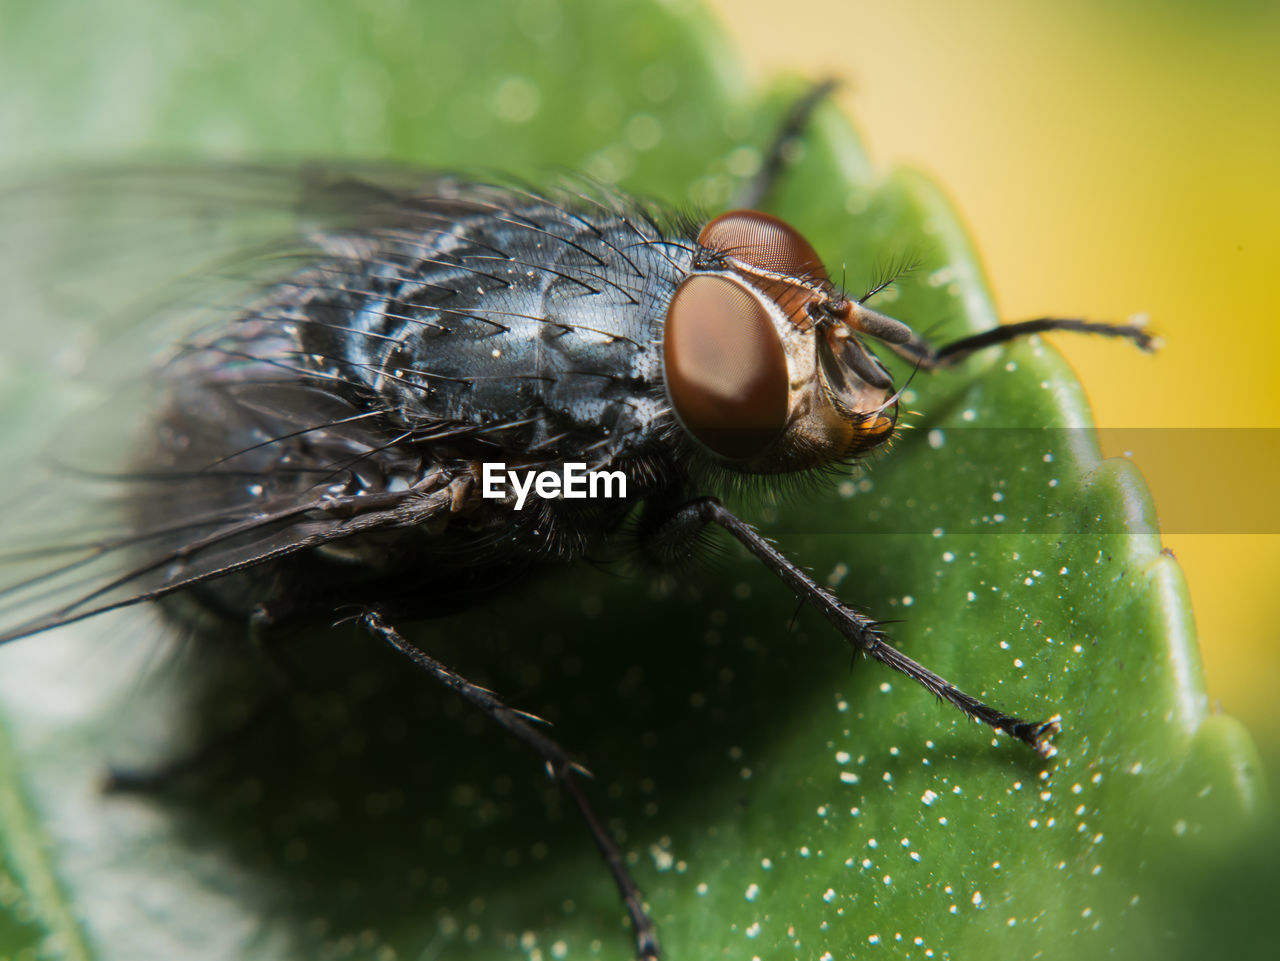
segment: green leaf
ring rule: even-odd
[[[1129,464],[1100,461],[1083,392],[1052,348],[1032,340],[909,383],[910,430],[862,472],[740,504],[792,556],[890,627],[898,646],[964,688],[1027,717],[1063,716],[1058,756],[1048,761],[963,719],[887,669],[860,660],[767,573],[737,550],[674,579],[584,571],[496,597],[492,607],[428,626],[422,640],[445,661],[544,718],[597,775],[588,789],[629,853],[670,958],[843,958],[886,948],[906,957],[1093,957],[1105,953],[1178,954],[1191,899],[1170,878],[1218,870],[1255,841],[1267,811],[1255,748],[1234,720],[1208,712],[1185,585],[1174,559],[1161,552],[1147,492]],[[94,784],[103,762],[154,763],[224,728],[258,690],[252,658],[195,652],[140,682],[168,632],[147,612],[127,612],[0,650],[0,956],[133,959],[627,957],[631,943],[615,893],[585,831],[530,757],[362,637],[316,638],[306,668],[329,682],[195,781],[156,797],[101,797]],[[754,99],[724,43],[699,9],[677,3],[391,5],[301,2],[204,6],[136,0],[90,9],[12,1],[0,4],[0,82],[26,95],[0,100],[0,139],[10,164],[148,152],[395,157],[428,165],[496,167],[543,180],[559,164],[678,203],[725,204],[798,85]],[[944,199],[918,175],[873,172],[846,120],[824,107],[777,197],[777,211],[803,230],[852,291],[871,282],[876,264],[911,256],[922,263],[876,305],[941,340],[998,322],[974,254]],[[29,443],[34,400],[10,391],[24,418],[6,431]]]

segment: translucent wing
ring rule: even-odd
[[[178,470],[166,466],[164,431],[177,428],[157,418],[152,372],[195,355],[197,365],[245,363],[219,333],[272,283],[322,261],[329,266],[366,255],[370,237],[409,229],[429,240],[493,205],[503,192],[444,177],[385,167],[276,168],[211,166],[75,171],[12,185],[0,194],[0,365],[0,461],[7,485],[0,552],[0,642],[177,590],[376,527],[417,523],[448,509],[450,476],[440,472],[411,488],[369,496],[361,474],[376,455],[379,471],[394,470],[396,428],[315,380],[242,381],[199,398],[248,440],[233,459],[217,447]],[[275,446],[301,435],[313,442],[282,471]],[[199,426],[184,425],[183,443],[199,448],[204,441]],[[260,351],[262,340],[241,332],[239,342],[247,352]],[[421,479],[421,463],[405,469]]]

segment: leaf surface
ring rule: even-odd
[[[1058,756],[1049,762],[962,719],[905,680],[850,654],[829,628],[736,549],[673,579],[585,571],[502,598],[487,609],[428,626],[422,640],[450,664],[548,720],[597,775],[589,790],[628,851],[670,958],[846,958],[886,948],[907,957],[1089,957],[1128,950],[1169,954],[1166,876],[1246,838],[1266,811],[1255,749],[1234,720],[1208,712],[1184,581],[1160,546],[1148,493],[1130,464],[1099,460],[1083,390],[1051,347],[1032,341],[982,353],[953,372],[912,377],[904,405],[917,412],[889,454],[846,476],[737,504],[790,554],[852,602],[888,621],[897,645],[962,687],[1026,717],[1063,716]],[[361,638],[317,646],[317,690],[196,782],[155,798],[101,797],[93,781],[105,760],[145,765],[200,741],[255,698],[252,674],[194,654],[150,671],[166,631],[148,612],[126,612],[0,650],[0,956],[103,959],[627,957],[630,941],[615,894],[584,830],[529,756]],[[696,7],[665,3],[393,5],[299,2],[202,6],[126,0],[102,9],[3,2],[0,81],[27,94],[0,99],[0,141],[9,164],[164,155],[391,157],[432,166],[490,167],[544,180],[564,166],[682,205],[722,206],[753,165],[796,85],[755,98],[714,26]],[[873,171],[846,119],[823,107],[775,202],[854,291],[875,281],[877,264],[910,257],[920,265],[874,304],[941,341],[998,322],[975,255],[945,200],[919,175]],[[6,461],[30,442],[42,404],[10,369]],[[35,373],[46,395],[63,385]]]

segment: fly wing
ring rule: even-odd
[[[398,435],[376,416],[335,391],[290,377],[202,395],[205,423],[234,424],[248,440],[233,459],[212,443],[206,456],[184,458],[180,469],[165,463],[164,417],[158,417],[153,373],[223,326],[274,281],[316,263],[359,257],[372,236],[407,230],[438,234],[460,217],[490,208],[503,192],[452,178],[382,166],[283,168],[210,166],[74,171],[0,190],[0,410],[0,466],[6,481],[0,549],[0,642],[171,593],[256,564],[382,526],[416,524],[449,509],[451,476],[441,471],[420,485],[370,492],[360,473],[375,459],[385,475]],[[307,456],[280,470],[278,446],[302,435]],[[187,425],[186,443],[200,447],[201,428]],[[422,464],[411,464],[405,473],[422,477]]]

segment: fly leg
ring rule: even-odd
[[[960,338],[937,348],[913,333],[908,341],[897,343],[887,343],[888,347],[923,370],[931,372],[954,365],[978,350],[1034,334],[1052,331],[1070,331],[1132,340],[1143,351],[1154,352],[1160,345],[1159,339],[1137,324],[1120,325],[1067,318],[1040,318],[1032,320],[1001,325],[986,331]]]
[[[211,763],[233,751],[280,711],[300,689],[293,674],[268,635],[280,618],[278,613],[269,605],[262,605],[251,615],[249,623],[249,638],[252,649],[267,667],[273,682],[271,690],[260,697],[258,703],[227,729],[197,745],[194,749],[153,767],[135,769],[109,766],[100,785],[103,793],[152,793],[162,790],[178,781],[207,769]]]
[[[731,205],[734,209],[761,209],[782,174],[790,163],[788,153],[808,125],[814,109],[830,95],[838,85],[838,80],[829,78],[814,85],[799,99],[792,104],[775,134],[758,170],[749,182],[735,196]]]
[[[577,781],[577,776],[588,774],[561,746],[533,726],[541,719],[506,706],[491,692],[463,678],[410,642],[374,610],[362,616],[361,625],[370,633],[396,650],[498,724],[541,757],[550,776],[557,781],[576,806],[610,871],[632,925],[638,961],[654,961],[660,956],[655,925],[645,908],[640,890],[628,871],[621,851],[590,805]]]
[[[277,690],[262,698],[258,704],[227,730],[200,744],[196,749],[156,766],[138,769],[109,766],[100,783],[100,789],[105,793],[134,793],[145,794],[161,791],[178,781],[207,769],[211,763],[233,751],[281,709],[287,701],[287,692]]]
[[[1004,732],[1032,747],[1045,758],[1055,753],[1049,739],[1060,729],[1058,716],[1042,722],[1027,721],[990,707],[892,647],[877,622],[849,606],[817,583],[797,565],[780,552],[761,534],[726,508],[716,498],[706,497],[687,502],[650,533],[655,548],[668,550],[693,538],[707,525],[714,523],[727,531],[802,599],[814,605],[839,631],[856,650],[900,672],[957,708],[967,716]]]

